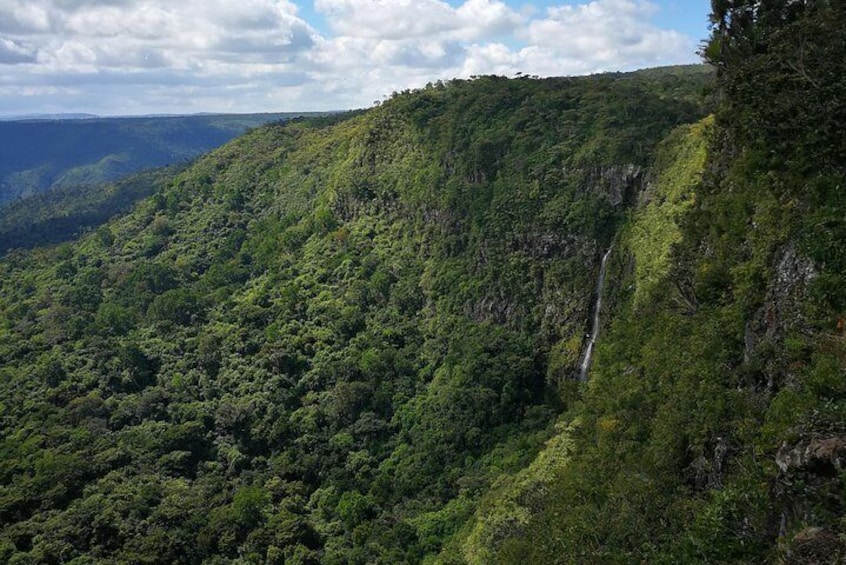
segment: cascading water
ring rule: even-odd
[[[593,351],[600,327],[600,314],[607,261],[613,248],[609,248],[602,257],[599,276],[596,288],[596,298],[594,306],[594,313],[592,326],[588,344],[585,350],[584,356],[581,365],[579,378],[582,383],[586,381],[592,357]]]

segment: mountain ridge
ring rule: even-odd
[[[631,75],[542,80],[489,77],[435,84],[419,91],[402,93],[364,113],[260,127],[180,171],[127,215],[111,221],[78,241],[29,252],[15,251],[0,263],[0,289],[0,354],[10,362],[2,369],[4,416],[19,423],[2,437],[5,457],[0,494],[4,558],[50,560],[68,552],[82,559],[196,562],[245,554],[260,562],[417,562],[434,555],[472,514],[480,494],[500,473],[526,467],[550,434],[560,403],[557,390],[576,374],[599,258],[639,188],[654,145],[677,125],[705,115],[696,95],[711,78],[705,73],[644,78]],[[142,533],[89,530],[111,508],[125,527]],[[56,474],[72,462],[76,473]]]
[[[836,562],[846,556],[843,539],[846,367],[843,214],[844,27],[844,8],[828,2],[714,3],[713,36],[702,51],[716,70],[686,69],[541,80],[487,76],[438,83],[396,94],[370,111],[259,127],[177,172],[131,210],[74,242],[7,254],[0,266],[0,419],[0,558],[12,562],[325,563],[543,563]],[[593,329],[591,308],[604,271],[598,338],[586,383],[576,377]],[[808,88],[827,94],[808,101]]]

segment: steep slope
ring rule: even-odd
[[[563,416],[559,433],[528,469],[506,480],[480,507],[473,526],[443,554],[443,559],[504,563],[718,563],[842,563],[846,557],[846,402],[846,341],[844,337],[844,217],[846,93],[843,5],[829,2],[742,2],[714,2],[714,36],[706,51],[718,69],[721,103],[715,120],[678,130],[661,149],[641,201],[617,237],[610,289],[616,307],[598,347],[596,361],[582,403]]]
[[[650,329],[652,302],[669,293],[667,277],[672,264],[672,249],[681,239],[680,223],[694,204],[694,190],[700,183],[713,124],[712,118],[676,129],[660,144],[637,205],[623,225],[609,256],[611,278],[602,289],[607,303],[617,306],[600,318],[611,334],[601,337],[596,366],[591,366],[589,383],[578,403],[573,403],[557,424],[557,431],[534,462],[514,475],[503,474],[484,496],[475,514],[441,557],[441,561],[473,564],[519,561],[542,563],[577,561],[633,560],[635,555],[624,555],[619,541],[606,544],[602,538],[610,528],[628,529],[651,538],[657,535],[654,529],[643,530],[646,508],[643,500],[622,509],[605,500],[594,499],[599,487],[609,482],[626,493],[635,489],[633,478],[644,472],[635,466],[650,459],[640,451],[626,460],[624,447],[604,436],[622,432],[629,450],[639,447],[646,434],[637,428],[649,425],[649,397],[656,384],[643,376],[643,369],[621,363],[608,372],[609,348],[621,340],[636,352]],[[674,496],[674,491],[663,492],[664,484],[656,484],[650,502]],[[673,346],[662,345],[674,353],[689,354],[688,344]],[[663,370],[674,371],[679,368],[677,359],[666,365],[656,364]],[[668,327],[667,339],[677,337],[674,327]],[[599,540],[608,547],[605,552],[593,545]],[[663,391],[675,403],[674,391]],[[683,434],[689,427],[670,430]],[[665,454],[669,462],[677,454]],[[623,407],[606,405],[619,402]],[[678,406],[684,414],[688,407]],[[655,323],[662,328],[663,319]]]
[[[576,377],[599,260],[635,200],[658,141],[679,124],[695,121],[704,114],[699,95],[712,76],[701,67],[640,74],[542,80],[483,77],[403,93],[363,114],[261,128],[200,160],[124,217],[69,245],[9,254],[0,264],[0,415],[0,522],[0,558],[7,562],[160,562],[413,563],[435,555],[474,513],[478,499],[498,476],[527,467],[552,432],[561,397]]]
[[[281,113],[277,114],[203,115],[172,117],[56,119],[0,121],[0,205],[19,198],[34,195],[51,189],[87,186],[113,180],[146,169],[184,162],[221,145],[252,128],[277,120],[289,119],[301,114]]]

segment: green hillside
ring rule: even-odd
[[[528,468],[501,478],[484,498],[474,518],[452,542],[442,561],[479,563],[842,563],[846,558],[846,390],[844,191],[846,147],[841,134],[846,108],[843,7],[827,2],[795,3],[714,2],[714,35],[705,53],[717,69],[721,103],[715,118],[675,130],[657,149],[650,181],[616,237],[608,293],[614,301],[588,384],[561,418],[560,430]]]
[[[846,384],[844,203],[846,98],[845,8],[831,2],[739,2],[714,2],[714,35],[703,51],[716,72],[697,66],[577,78],[456,80],[398,94],[370,111],[260,127],[159,182],[152,196],[74,242],[7,254],[0,266],[0,561],[12,563],[445,563],[838,563],[846,559]],[[578,379],[595,309],[600,260],[609,250],[596,353],[586,382]]]
[[[479,497],[500,474],[526,467],[552,432],[562,404],[557,391],[576,373],[599,257],[637,196],[657,142],[675,127],[703,116],[701,93],[712,76],[701,67],[658,73],[541,80],[484,77],[403,93],[364,114],[260,128],[195,163],[123,218],[109,223],[74,244],[9,255],[0,265],[0,333],[2,430],[1,551],[11,561],[198,562],[212,558],[281,562],[417,562],[432,554],[472,515]]]

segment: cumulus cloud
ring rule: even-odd
[[[657,8],[645,0],[569,0],[539,12],[520,8],[522,0],[470,0],[448,3],[442,0],[314,0],[313,8],[327,24],[307,22],[295,2],[284,0],[3,0],[0,4],[0,106],[5,111],[90,111],[108,113],[202,111],[255,111],[344,108],[366,105],[392,91],[425,85],[429,81],[489,73],[512,74],[518,71],[542,76],[631,69],[644,66],[694,61],[693,39],[650,23]]]
[[[6,38],[0,37],[0,65],[11,65],[25,63],[32,63],[37,60],[32,49],[16,41]]]
[[[529,44],[538,48],[530,53],[542,53],[545,49],[564,59],[566,65],[578,65],[589,62],[600,68],[610,68],[654,61],[671,54],[691,49],[690,39],[675,31],[659,29],[648,23],[656,8],[650,3],[638,0],[597,0],[589,3],[574,6],[568,5],[550,8],[545,18],[532,21],[523,34]]]
[[[494,0],[468,0],[456,9],[441,0],[315,0],[315,8],[327,16],[333,29],[339,34],[345,36],[373,38],[385,40],[404,40],[424,37],[441,39],[464,40],[479,39],[516,30],[524,21],[524,17],[507,7],[503,2]]]
[[[206,60],[238,60],[233,55],[256,53],[279,53],[281,62],[287,60],[291,53],[306,51],[312,44],[315,33],[308,24],[296,16],[296,7],[287,1],[271,0],[241,0],[237,3],[224,0],[183,0],[179,2],[164,1],[136,3],[129,6],[81,5],[63,21],[69,33],[87,43],[98,53],[116,47],[130,54],[140,50],[147,52],[158,51],[163,58],[178,66],[189,67],[191,62]]]
[[[510,75],[523,65],[523,55],[514,52],[502,43],[489,43],[482,45],[474,45],[469,48],[460,75],[469,76],[485,74]]]
[[[547,76],[626,70],[654,65],[695,61],[693,40],[675,31],[661,29],[649,22],[657,9],[653,4],[640,0],[595,0],[554,6],[541,13],[518,12],[498,0],[468,0],[455,7],[440,0],[316,0],[315,7],[326,15],[336,36],[318,44],[311,56],[319,72],[334,76],[333,85],[347,83],[347,90],[353,91],[355,82],[364,91],[356,99],[365,100],[393,90],[422,85],[432,80],[486,74],[512,75],[517,72]]]
[[[14,34],[21,33],[36,33],[47,32],[51,30],[51,18],[48,7],[19,0],[9,0],[5,6],[0,8],[0,33]]]

